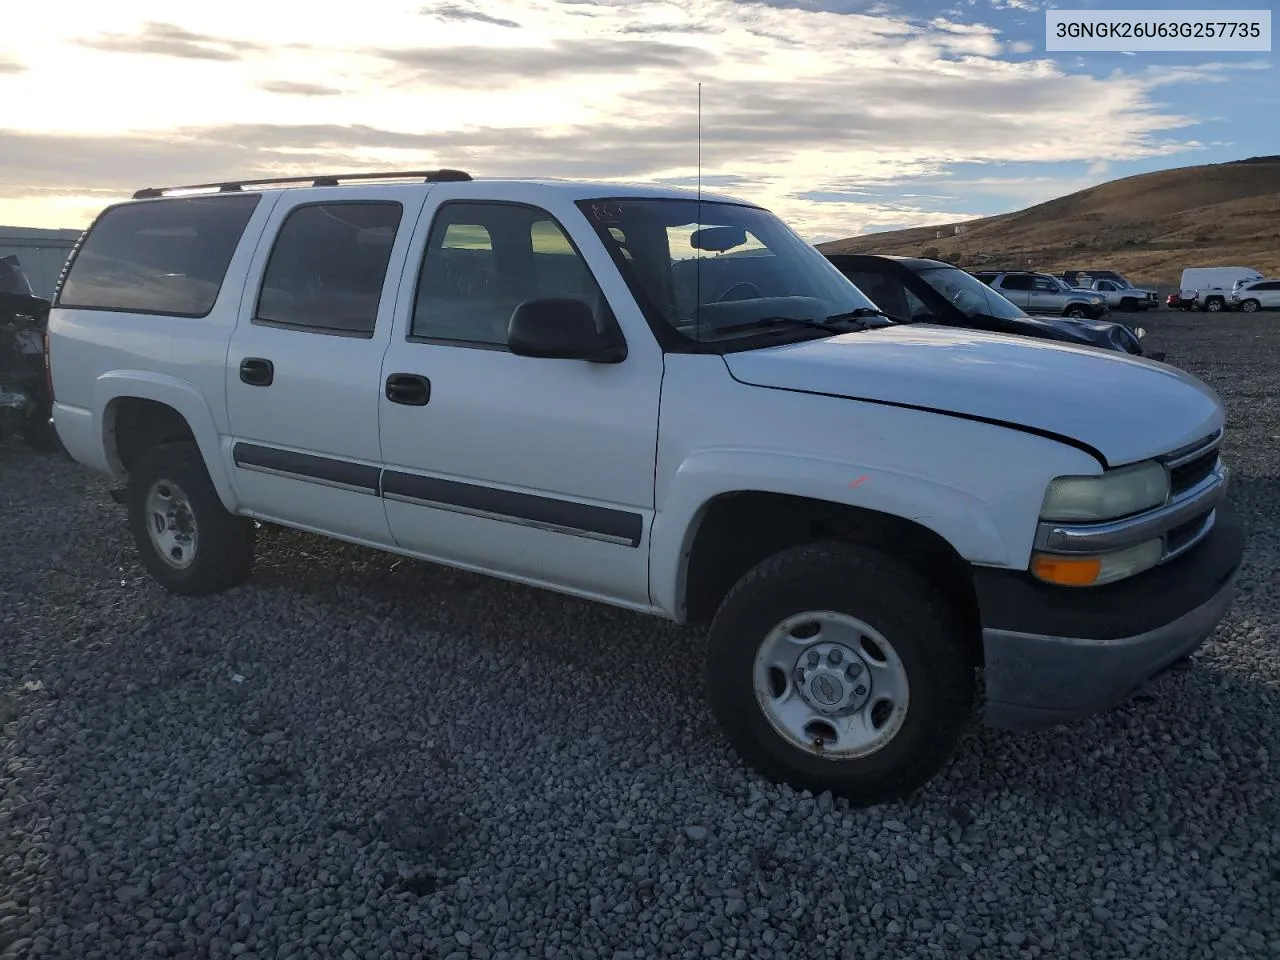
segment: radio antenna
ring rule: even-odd
[[[697,165],[696,180],[697,194],[695,231],[701,227],[702,214],[701,199],[702,148],[702,84],[700,81],[697,85]],[[695,265],[695,303],[696,319],[695,328],[701,341],[701,321],[702,311],[701,288],[701,256],[699,251],[694,247]]]

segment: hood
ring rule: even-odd
[[[1120,353],[1047,340],[922,325],[902,325],[729,354],[723,357],[733,377],[746,384],[918,407],[1019,426],[1068,438],[1097,450],[1111,467],[1138,461],[1194,443],[1224,426],[1224,409],[1216,394],[1203,382],[1173,367]]]

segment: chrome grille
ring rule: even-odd
[[[1190,460],[1170,469],[1171,496],[1176,497],[1195,486],[1211,474],[1218,460],[1218,452],[1216,446]]]

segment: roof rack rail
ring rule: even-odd
[[[160,188],[150,187],[138,190],[133,195],[133,199],[151,199],[161,197],[176,191],[215,190],[222,193],[239,191],[245,187],[305,183],[315,186],[336,186],[343,181],[359,181],[405,179],[420,179],[424,182],[452,182],[471,181],[473,177],[464,171],[452,169],[440,169],[432,171],[382,172],[277,177],[164,187]]]

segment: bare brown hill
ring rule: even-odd
[[[1056,273],[1072,268],[1117,269],[1136,283],[1175,286],[1183,268],[1193,266],[1238,265],[1254,267],[1269,276],[1280,275],[1280,155],[1239,161],[1166,170],[1116,180],[1008,214],[929,227],[863,235],[819,245],[827,253],[873,253],[940,257],[970,269],[985,267],[1027,268]]]

